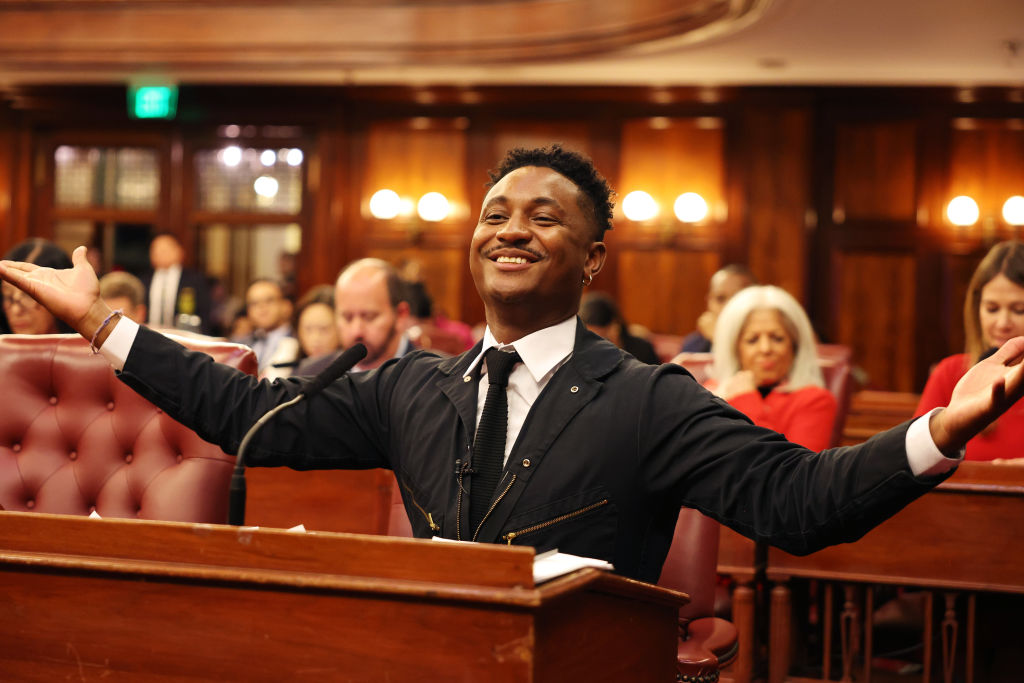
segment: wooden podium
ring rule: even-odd
[[[408,681],[674,681],[678,609],[685,595],[588,568],[533,586],[533,549],[331,533],[297,533],[268,529],[0,512],[0,679],[13,680]]]

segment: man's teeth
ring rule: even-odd
[[[508,263],[523,264],[528,263],[527,259],[522,257],[502,256],[498,256],[495,262],[502,263]]]

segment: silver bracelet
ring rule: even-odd
[[[95,345],[97,339],[99,335],[103,330],[114,318],[114,316],[119,316],[123,317],[123,312],[120,308],[110,313],[96,330],[90,341],[90,348],[94,355],[99,353],[99,349]]]

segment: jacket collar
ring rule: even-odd
[[[601,337],[589,331],[577,316],[574,348],[569,361],[585,379],[599,379],[608,375],[623,361],[624,355],[620,349]],[[459,379],[469,370],[472,363],[481,355],[483,348],[481,340],[471,349],[460,355],[442,361],[437,369],[446,376],[457,375]]]

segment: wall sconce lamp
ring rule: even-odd
[[[972,197],[961,195],[952,199],[947,206],[946,215],[951,224],[958,227],[962,231],[968,227],[974,225],[981,219],[982,225],[982,237],[985,244],[990,245],[998,239],[998,230],[995,216],[989,215],[982,218],[978,204]],[[1012,228],[1014,238],[1017,238],[1020,226],[1024,225],[1024,197],[1017,195],[1007,198],[1002,207],[1002,218],[1006,225]]]
[[[678,196],[674,204],[674,213],[679,220],[684,223],[696,223],[704,220],[708,213],[708,204],[701,195],[693,192],[687,192]]]
[[[369,210],[372,216],[380,220],[400,220],[413,242],[419,241],[426,228],[425,223],[436,223],[444,220],[451,214],[451,206],[447,198],[440,192],[427,192],[415,204],[416,215],[420,218],[417,221],[413,214],[413,203],[411,199],[400,197],[397,192],[389,189],[380,189],[373,194],[369,201]]]
[[[1015,234],[1020,225],[1024,225],[1024,196],[1015,195],[1008,198],[1003,205],[1002,210],[1002,215],[1005,222],[1009,225],[1014,226]]]
[[[641,223],[654,221],[660,213],[660,207],[657,201],[648,193],[641,190],[629,192],[623,199],[622,206],[623,213],[628,220]],[[694,224],[703,221],[709,213],[709,208],[705,199],[695,192],[686,192],[676,197],[673,208],[676,219],[683,224]],[[678,231],[679,226],[670,220],[662,220],[658,225],[662,238],[667,241]]]

